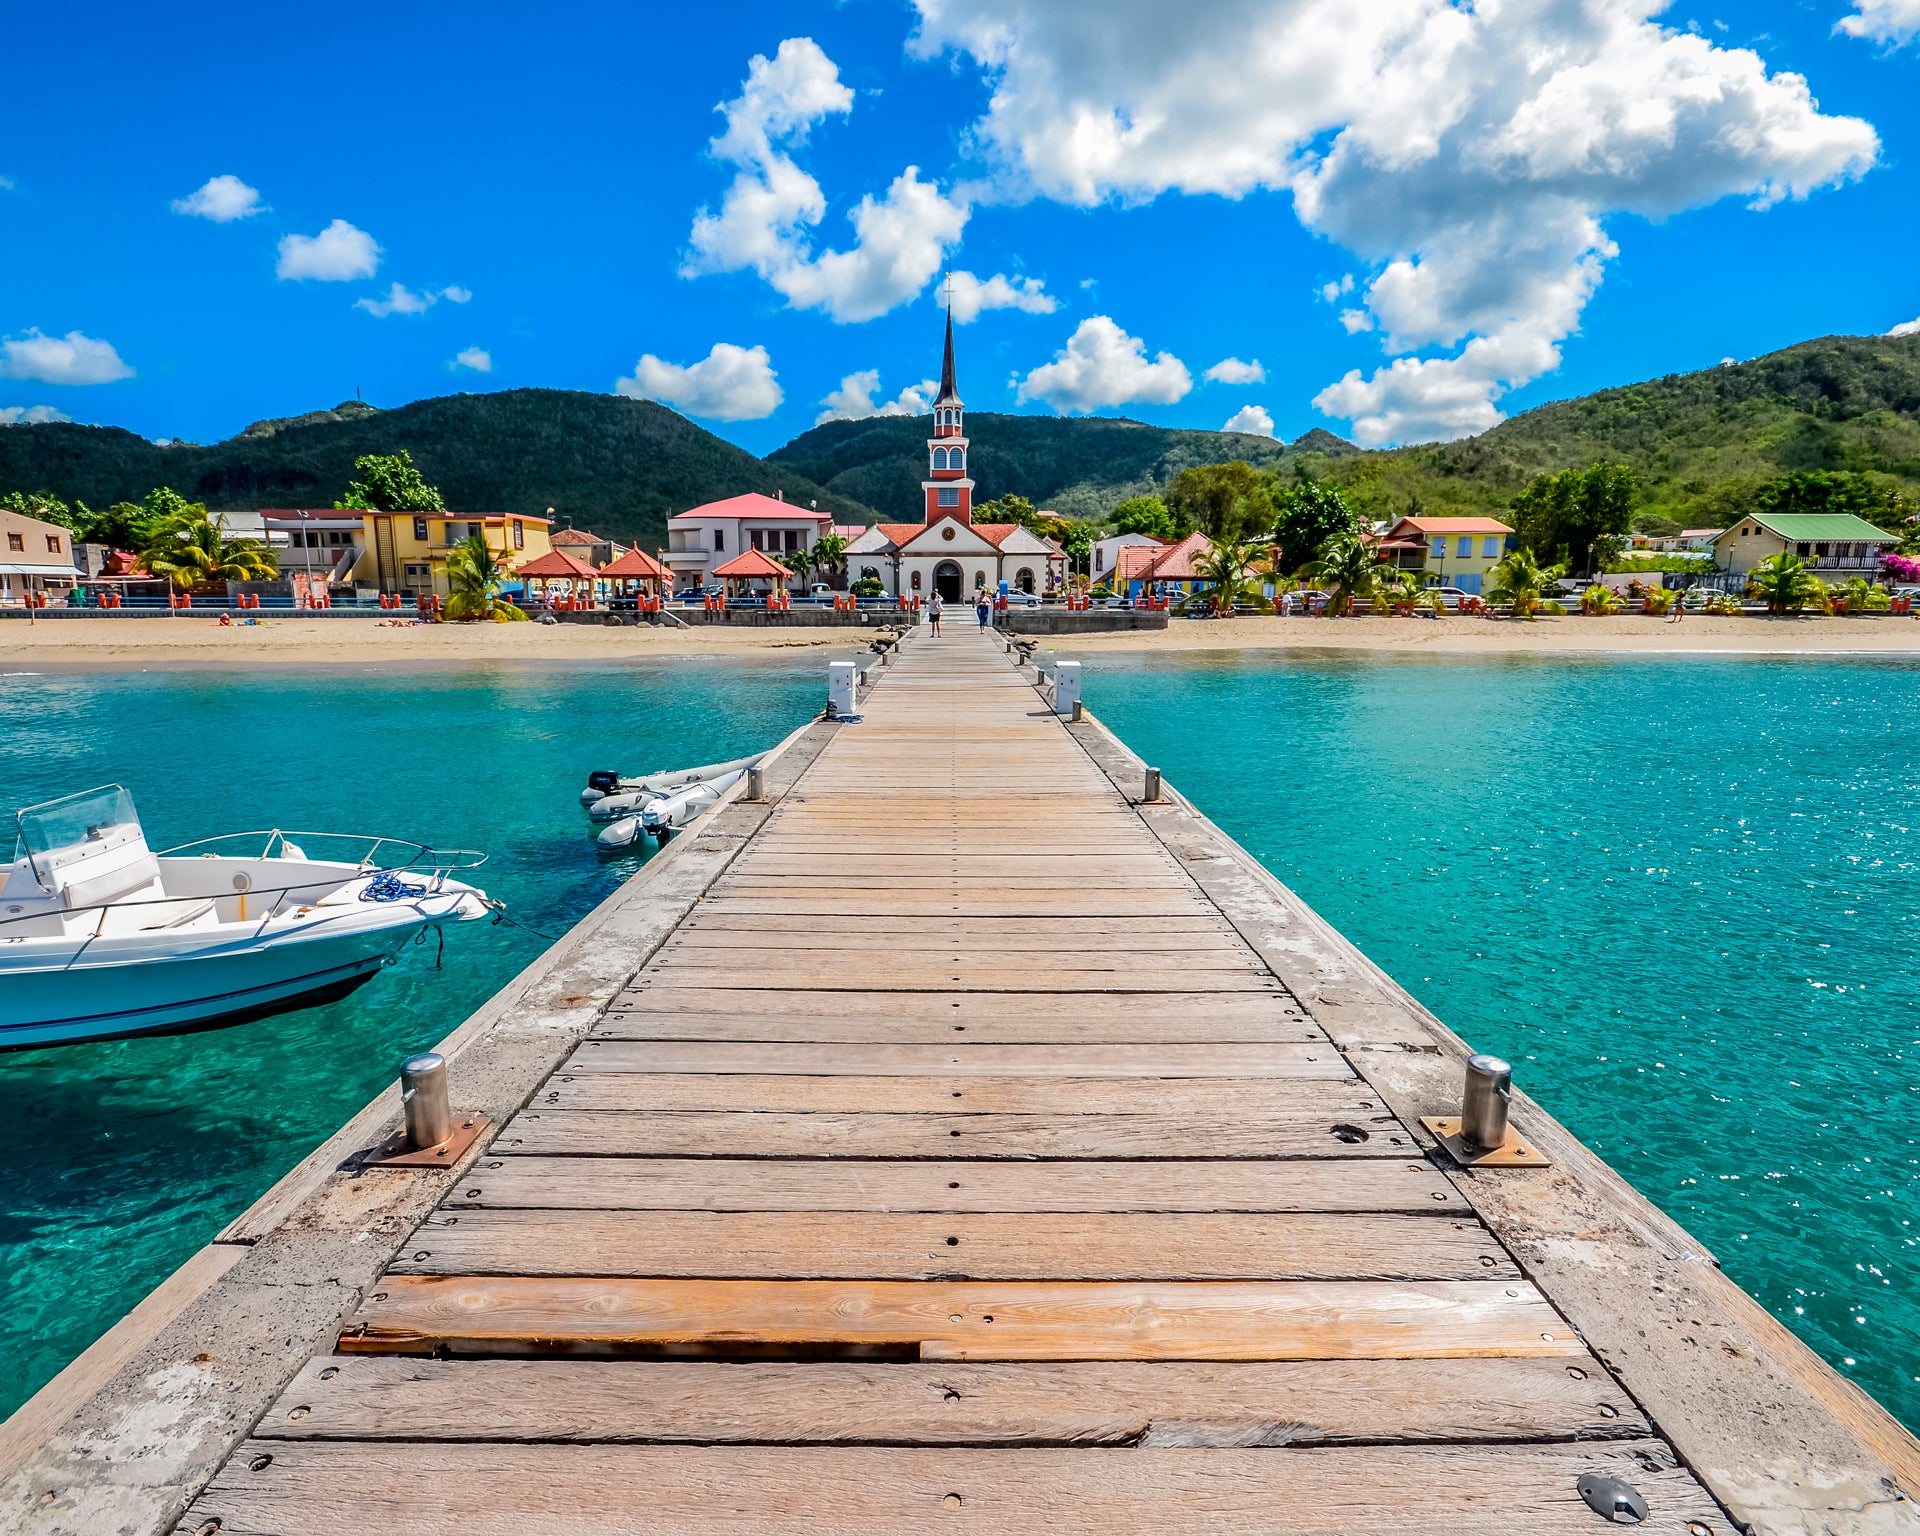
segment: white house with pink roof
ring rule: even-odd
[[[699,506],[668,519],[668,544],[663,557],[678,587],[709,584],[709,572],[745,551],[758,550],[777,559],[807,549],[835,528],[830,513],[784,501],[783,496],[748,493]]]

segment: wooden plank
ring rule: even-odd
[[[955,1025],[1006,1021],[1011,1013],[1032,1021],[1062,1020],[1077,1023],[1100,1019],[1164,1022],[1217,1021],[1223,1025],[1308,1017],[1305,1010],[1291,993],[1269,994],[1166,993],[1138,1003],[1105,998],[1094,1004],[1069,995],[1032,994],[1011,1005],[1004,996],[955,994],[927,1003],[927,1012]],[[826,1010],[817,998],[797,998],[770,985],[755,993],[666,983],[648,979],[617,996],[608,1015],[620,1012],[733,1015],[803,1013],[827,1029],[837,1019],[901,1020],[908,1002],[897,993],[870,990],[837,992]]]
[[[853,930],[826,930],[814,925],[788,930],[740,926],[747,920],[733,920],[736,925],[684,924],[662,948],[661,956],[707,952],[732,956],[817,951],[843,956],[880,952],[1013,956],[1075,956],[1137,966],[1182,964],[1193,960],[1216,969],[1224,956],[1255,966],[1263,964],[1236,935],[1198,931],[1164,932],[1149,925],[1118,932],[1088,924],[1072,934],[1054,933],[1030,923],[1008,923],[1004,929],[987,931],[984,919],[957,925],[932,925],[911,929],[876,931],[863,923]]]
[[[1246,1045],[1108,1045],[1071,1047],[980,1044],[926,1045],[635,1041],[590,1039],[566,1062],[563,1072],[649,1072],[927,1076],[1113,1077],[1354,1079],[1342,1055],[1335,1048],[1310,1043]]]
[[[956,1363],[475,1360],[334,1356],[309,1362],[254,1433],[273,1440],[349,1439],[943,1445],[1305,1446],[1359,1442],[1480,1442],[1635,1439],[1651,1432],[1641,1413],[1592,1360],[1490,1358],[1402,1361]]]
[[[695,1347],[735,1352],[829,1353],[865,1347],[916,1350],[923,1360],[1237,1360],[1426,1358],[1584,1355],[1572,1331],[1526,1281],[1033,1282],[837,1280],[695,1280],[470,1276],[394,1276],[382,1280],[339,1336],[341,1353],[653,1353]]]
[[[1639,1487],[1656,1513],[1639,1529],[1651,1536],[1687,1536],[1690,1522],[1713,1533],[1728,1529],[1715,1504],[1657,1441],[1547,1446],[1153,1450],[401,1444],[259,1441],[245,1443],[193,1511],[193,1518],[218,1521],[219,1536],[339,1536],[343,1532],[406,1532],[410,1536],[627,1536],[766,1536],[769,1532],[877,1536],[927,1529],[963,1530],[979,1536],[1111,1536],[1118,1530],[1180,1536],[1482,1536],[1497,1529],[1535,1536],[1592,1536],[1601,1523],[1572,1490],[1583,1472],[1613,1473]]]
[[[758,1278],[762,1279],[1191,1280],[1459,1280],[1518,1277],[1516,1266],[1474,1220],[1433,1215],[1248,1213],[919,1213],[461,1209],[456,1215],[434,1215],[419,1227],[390,1268],[389,1274]]]
[[[1218,993],[1278,995],[1281,983],[1256,969],[1237,965],[1230,968],[1182,967],[1177,971],[1146,968],[1074,968],[1037,962],[1030,967],[1010,962],[950,962],[944,956],[849,956],[843,957],[783,958],[776,971],[782,988],[791,993],[835,993],[853,988],[890,987],[902,993],[993,993],[1014,997],[1032,994],[1110,995],[1149,998],[1158,993],[1209,990]],[[743,967],[732,959],[703,966],[662,960],[650,967],[647,976],[668,984],[687,983],[718,989],[764,990],[770,975],[764,960]]]
[[[1325,1033],[1302,1015],[1274,1009],[1264,1018],[1158,1017],[1150,1008],[1108,1009],[1076,1019],[1034,1016],[1024,1008],[997,1018],[971,1014],[972,1022],[955,1025],[946,1016],[893,1018],[821,1016],[819,1012],[650,1012],[616,1007],[600,1019],[589,1034],[598,1039],[784,1041],[821,1044],[844,1043],[933,1044],[961,1039],[973,1043],[1078,1045],[1139,1043],[1326,1042]]]
[[[486,1159],[458,1181],[445,1210],[536,1208],[747,1211],[798,1210],[966,1212],[1211,1211],[1460,1213],[1470,1209],[1450,1182],[1427,1162],[1362,1159],[1280,1162],[1189,1161],[1114,1163],[791,1161],[748,1159],[562,1158],[514,1155]]]
[[[1313,1111],[1339,1118],[1384,1114],[1383,1104],[1355,1082],[1291,1078],[1216,1078],[945,1076],[795,1076],[562,1070],[531,1102],[540,1110],[849,1112],[866,1113],[1159,1114],[1209,1110],[1226,1101],[1240,1113]]]
[[[1209,1157],[1222,1159],[1360,1157],[1404,1158],[1418,1150],[1413,1138],[1390,1116],[1357,1116],[1347,1121],[1307,1110],[1248,1116],[1225,1106],[1210,1115],[947,1115],[744,1112],[522,1112],[499,1134],[493,1146],[501,1151],[563,1156],[656,1156],[803,1158],[1157,1159]]]

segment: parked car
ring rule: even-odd
[[[808,594],[811,599],[823,601],[829,599],[834,595],[833,590],[829,585],[822,583],[813,583],[808,590]]]
[[[1425,589],[1427,593],[1437,598],[1444,608],[1450,611],[1459,611],[1467,599],[1478,595],[1468,593],[1462,589],[1451,586],[1438,586]]]
[[[672,600],[678,603],[687,604],[697,603],[701,601],[704,594],[701,588],[697,586],[692,586],[675,593]]]
[[[1115,595],[1107,598],[1102,606],[1108,609],[1130,609],[1134,607],[1134,601],[1129,597]]]
[[[1006,601],[1009,608],[1039,608],[1042,604],[1042,598],[1036,594],[1015,590],[1009,592],[1006,597]]]

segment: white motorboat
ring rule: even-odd
[[[658,772],[638,777],[624,778],[610,771],[597,771],[590,774],[587,787],[581,791],[580,801],[592,820],[612,821],[637,813],[651,799],[757,765],[766,754],[761,753],[732,760],[681,770]]]
[[[14,862],[0,868],[0,1050],[195,1030],[337,999],[368,981],[409,940],[429,927],[486,917],[495,908],[479,889],[449,877],[485,862],[470,851],[441,852],[393,839],[275,831],[235,834],[152,853],[127,790],[112,785],[21,810]],[[309,857],[301,843],[345,847],[338,860]]]

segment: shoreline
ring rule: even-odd
[[[820,629],[705,625],[687,629],[477,624],[392,628],[335,620],[272,620],[257,627],[221,628],[205,620],[153,619],[65,619],[39,626],[0,620],[0,675],[292,667],[435,668],[494,661],[546,665],[661,660],[731,659],[753,654],[844,652],[864,649],[879,626]],[[1576,655],[1920,657],[1920,622],[1884,617],[1690,617],[1679,626],[1652,616],[1624,615],[1607,618],[1545,618],[1531,623],[1460,618],[1430,621],[1397,618],[1176,620],[1165,630],[1032,637],[1042,650],[1067,655],[1130,653],[1148,656],[1249,651],[1423,656]]]

